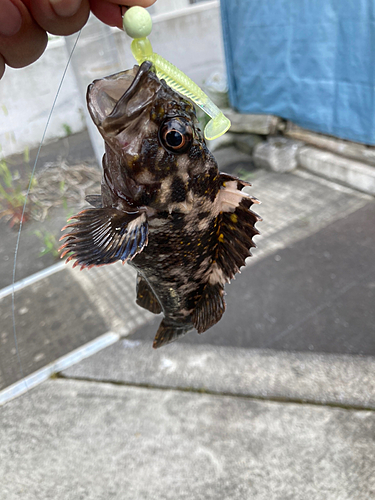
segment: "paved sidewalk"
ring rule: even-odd
[[[155,352],[149,344],[125,339],[73,367],[0,409],[0,490],[6,500],[64,500],[77,499],[104,500],[199,499],[225,500],[262,499],[275,500],[369,500],[375,496],[375,397],[374,384],[375,362],[372,358],[302,353],[297,354],[208,346],[192,346],[176,344]]]
[[[222,320],[202,336],[192,333],[182,338],[183,342],[215,343],[240,347],[268,347],[293,350],[323,350],[333,352],[375,354],[374,308],[370,307],[374,291],[372,274],[375,270],[373,255],[375,240],[372,221],[375,214],[375,203],[371,197],[300,171],[290,174],[257,171],[252,175],[250,192],[263,201],[255,209],[265,219],[258,224],[261,235],[255,238],[257,246],[241,275],[226,288],[228,307]],[[129,266],[119,263],[80,272],[68,266],[56,273],[18,291],[15,295],[15,307],[16,331],[23,374],[28,375],[109,330],[125,335],[137,331],[136,336],[151,341],[160,320],[135,304],[135,271]],[[0,299],[0,391],[22,377],[15,347],[11,306],[11,293]],[[348,325],[334,322],[341,319]],[[357,292],[353,301],[352,290]]]
[[[28,393],[0,407],[0,500],[13,500],[196,500],[369,500],[375,497],[375,324],[374,199],[302,171],[284,175],[262,171],[254,173],[252,193],[263,201],[257,209],[265,221],[258,225],[262,233],[248,267],[227,290],[228,309],[220,323],[201,336],[191,332],[180,341],[156,351],[151,348],[158,321],[134,304],[135,278],[132,268],[116,264],[81,273],[68,266],[17,291],[15,316],[21,362],[25,375],[42,368],[49,374],[56,365],[58,373]],[[0,297],[0,391],[21,378],[14,343],[9,293]],[[100,335],[103,343],[118,342],[68,368],[66,355],[81,360],[83,344],[92,353]],[[60,358],[59,365],[48,364]]]

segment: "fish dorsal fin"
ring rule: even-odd
[[[218,322],[221,318],[225,310],[224,287],[218,284],[212,285],[208,283],[205,287],[203,293],[192,314],[192,321],[195,328],[197,329],[198,333],[202,333]]]
[[[164,318],[160,324],[153,343],[153,348],[158,348],[174,341],[179,337],[185,335],[188,331],[192,329],[191,324],[184,325],[184,324],[178,326],[175,324],[166,322]]]
[[[145,279],[138,273],[137,280],[137,294],[136,303],[141,307],[155,314],[158,314],[162,312],[162,309],[158,300],[154,293]]]
[[[216,224],[215,223],[217,239],[213,262],[209,270],[208,276],[208,282],[213,285],[217,283],[223,285],[231,280],[241,267],[245,265],[245,259],[251,255],[250,248],[256,246],[252,239],[260,233],[255,227],[256,222],[262,219],[249,208],[255,203],[260,203],[257,199],[242,191],[243,187],[251,185],[249,183],[240,180],[227,174],[219,174],[223,185],[215,201],[217,213]]]
[[[62,258],[69,253],[66,263],[75,259],[74,267],[80,265],[81,269],[113,263],[119,260],[125,261],[130,260],[148,244],[148,226],[146,214],[138,211],[129,213],[113,208],[101,208],[97,209],[87,209],[70,218],[75,220],[62,229],[68,228],[73,230],[60,239],[67,239],[60,249]]]

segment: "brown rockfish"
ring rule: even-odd
[[[147,61],[140,66],[93,82],[88,89],[87,99],[89,111],[105,142],[101,195],[89,196],[87,200],[94,208],[87,209],[72,218],[76,220],[67,226],[72,231],[62,237],[67,239],[62,247],[62,257],[70,253],[66,261],[74,260],[82,269],[121,261],[128,262],[137,270],[137,304],[152,312],[164,314],[153,344],[155,348],[170,342],[194,328],[201,334],[219,321],[225,311],[224,284],[232,279],[250,254],[249,249],[255,246],[251,238],[258,233],[254,226],[260,218],[248,208],[258,201],[242,190],[250,184],[230,175],[219,172],[216,161],[206,146],[202,133],[198,127],[193,104],[175,92],[153,72],[151,63]]]

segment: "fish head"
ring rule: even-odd
[[[87,96],[88,108],[93,120],[111,151],[111,155],[120,160],[122,171],[128,177],[134,177],[135,171],[138,173],[150,169],[150,165],[158,163],[163,164],[177,163],[181,156],[188,154],[192,147],[202,148],[204,137],[198,126],[194,107],[192,103],[171,89],[163,80],[159,80],[155,73],[151,62],[145,61],[142,65],[93,82],[89,87]],[[164,156],[168,156],[168,162],[160,161]]]

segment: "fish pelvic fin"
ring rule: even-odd
[[[158,314],[162,312],[161,306],[156,296],[147,282],[139,273],[137,279],[137,294],[136,303],[141,307],[155,314]]]
[[[75,259],[74,267],[79,266],[83,269],[113,263],[119,260],[125,262],[134,258],[134,256],[141,252],[148,242],[148,225],[146,213],[138,211],[129,213],[113,208],[85,209],[67,221],[73,220],[61,230],[72,229],[72,231],[62,236],[61,240],[66,240],[59,250],[63,259],[67,255],[66,263]]]
[[[99,194],[94,194],[90,195],[87,195],[85,199],[90,205],[96,208],[102,208],[102,196]]]
[[[181,336],[185,335],[188,331],[192,329],[192,324],[179,324],[168,323],[164,318],[160,324],[153,343],[153,348],[155,349],[170,343],[174,341]]]
[[[209,282],[205,287],[203,293],[191,315],[193,324],[199,334],[204,332],[218,322],[221,318],[225,311],[226,306],[224,298],[224,287],[219,284],[211,285]]]

